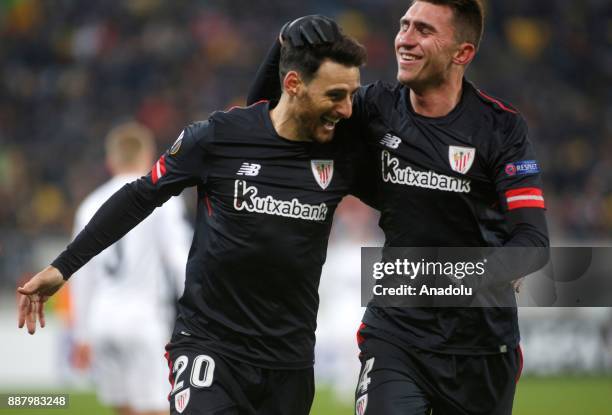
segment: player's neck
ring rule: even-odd
[[[300,134],[299,122],[294,112],[289,104],[287,95],[283,94],[280,99],[278,105],[270,111],[270,115],[274,128],[279,136],[291,141],[311,141],[306,137],[301,137]]]
[[[463,82],[462,77],[450,80],[434,87],[424,88],[422,90],[410,88],[410,101],[413,109],[417,114],[429,117],[442,117],[448,115],[460,102],[462,94],[462,86]]]

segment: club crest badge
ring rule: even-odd
[[[183,412],[187,406],[190,398],[190,389],[188,388],[176,394],[174,400],[175,398],[175,407],[177,412],[179,413],[183,413]]]
[[[321,188],[325,190],[331,182],[333,176],[334,166],[334,160],[311,160],[311,169],[315,179]]]
[[[368,395],[366,394],[362,396],[356,401],[356,415],[363,415],[365,414],[368,401]]]
[[[179,136],[173,144],[170,149],[170,155],[174,155],[177,154],[180,149],[184,135],[184,129]]]
[[[449,146],[449,160],[452,170],[462,174],[466,174],[470,169],[474,161],[476,149],[475,148],[455,146]]]

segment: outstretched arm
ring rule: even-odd
[[[172,195],[168,194],[161,197],[148,199],[137,191],[138,181],[125,186],[111,197],[98,211],[92,219],[62,254],[47,267],[37,274],[22,287],[17,289],[20,295],[18,315],[20,329],[26,324],[29,334],[35,334],[37,318],[41,328],[45,326],[44,303],[59,290],[70,276],[97,254],[118,240],[148,216],[156,207],[166,201]]]
[[[147,217],[156,207],[160,206],[172,196],[178,194],[186,187],[201,183],[203,171],[203,144],[208,134],[208,122],[195,124],[185,129],[171,150],[166,152],[155,165],[150,174],[126,185],[107,200],[69,246],[46,268],[37,274],[22,287],[17,290],[20,295],[18,315],[20,329],[27,323],[28,333],[34,334],[36,327],[36,320],[40,319],[40,326],[44,327],[45,322],[43,305],[51,295],[55,294],[69,277],[92,258],[118,240]]]
[[[167,190],[157,191],[151,186],[149,177],[144,177],[134,182],[125,185],[103,204],[90,221],[63,253],[54,260],[51,265],[57,268],[66,280],[92,258],[117,241],[151,214],[155,208],[160,206],[164,203],[176,192],[180,192],[182,187],[176,188],[173,193]]]

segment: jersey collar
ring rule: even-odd
[[[447,124],[452,123],[455,119],[461,115],[466,107],[469,100],[469,97],[474,90],[473,84],[463,77],[462,92],[460,101],[450,113],[441,117],[429,117],[421,115],[415,112],[412,106],[409,93],[410,89],[407,87],[403,87],[401,91],[401,99],[403,103],[408,109],[411,115],[415,118],[431,124]]]

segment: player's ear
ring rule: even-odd
[[[476,53],[476,47],[471,43],[466,42],[459,44],[457,49],[453,55],[453,59],[452,59],[455,64],[465,66],[469,64],[473,59]]]
[[[289,96],[294,97],[298,95],[303,85],[302,79],[299,74],[295,71],[289,71],[285,76],[283,80],[283,89]]]

